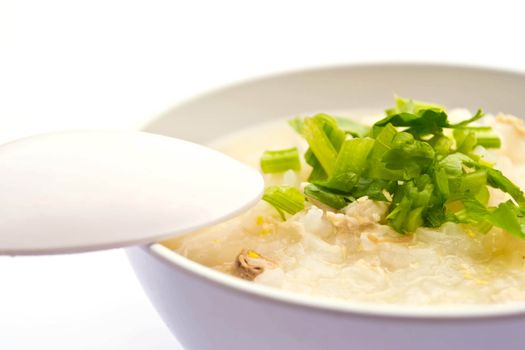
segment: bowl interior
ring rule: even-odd
[[[200,143],[206,143],[224,135],[255,124],[307,112],[320,112],[334,110],[381,110],[391,105],[394,94],[445,105],[449,108],[464,107],[474,110],[480,107],[491,113],[503,112],[525,117],[525,75],[507,71],[470,67],[417,64],[387,64],[383,65],[358,65],[308,70],[273,76],[241,83],[202,95],[179,105],[167,111],[142,129],[146,131],[184,139]],[[278,300],[334,310],[403,316],[452,317],[470,317],[506,315],[525,312],[525,304],[519,306],[497,305],[456,307],[443,309],[400,306],[389,307],[357,304],[335,301],[328,302],[317,299],[259,287],[249,282],[242,281],[196,264],[169,251],[157,243],[148,248],[152,254],[193,272],[203,278],[254,294]]]
[[[326,111],[363,109],[381,110],[392,104],[394,94],[420,100],[439,103],[451,108],[464,107],[474,110],[482,106],[485,111],[493,113],[503,112],[520,116],[525,115],[524,91],[525,85],[525,75],[505,71],[470,67],[435,65],[411,64],[389,64],[387,65],[358,65],[308,70],[267,77],[241,83],[202,95],[172,108],[144,127],[145,131],[181,138],[196,142],[204,143],[231,132],[257,123],[307,112],[322,112]]]

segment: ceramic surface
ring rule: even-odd
[[[407,350],[468,349],[487,350],[504,346],[506,350],[522,349],[525,341],[525,305],[461,306],[442,308],[370,305],[317,299],[266,288],[219,273],[177,255],[157,244],[128,249],[130,260],[148,296],[166,323],[187,350],[218,349],[276,349],[291,350],[344,349],[369,350],[400,349]],[[320,112],[328,110],[381,109],[391,105],[393,94],[442,103],[448,107],[466,107],[473,110],[480,107],[491,113],[504,112],[525,117],[525,76],[517,73],[482,68],[415,64],[343,66],[295,72],[250,81],[205,94],[171,109],[144,128],[148,131],[204,143],[223,135],[257,123],[306,112]]]

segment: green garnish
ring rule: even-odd
[[[262,156],[260,161],[260,165],[263,173],[280,173],[289,170],[300,171],[300,162],[298,150],[294,147],[289,149],[270,151],[265,151]]]
[[[347,205],[347,202],[344,196],[330,191],[314,184],[310,184],[305,187],[304,192],[307,198],[313,199],[331,207],[335,209],[341,209]]]
[[[304,206],[305,199],[303,194],[297,189],[293,187],[287,186],[272,186],[266,188],[262,198],[264,200],[273,206],[279,213],[283,221],[285,218],[284,212],[292,215],[304,209],[305,205]]]
[[[338,127],[337,122],[334,118],[324,114],[319,114],[313,117],[304,119],[303,135],[309,144],[311,152],[320,164],[327,175],[331,175],[333,172],[335,167],[335,163],[339,149],[346,136],[344,131]]]
[[[432,199],[434,191],[434,185],[430,176],[424,173],[423,175],[397,186],[394,194],[390,212],[387,216],[388,223],[398,232],[402,233],[413,232],[419,227],[424,225],[426,218],[425,211],[432,208]]]
[[[509,194],[516,202],[521,208],[525,208],[525,198],[523,193],[521,189],[510,180],[506,177],[498,170],[486,167],[481,167],[487,170],[487,178],[488,184],[492,187],[497,188]]]
[[[373,200],[390,202],[386,222],[399,233],[412,233],[420,227],[438,227],[447,221],[471,225],[474,230],[484,234],[494,226],[499,227],[518,237],[525,238],[525,197],[521,189],[477,153],[478,147],[497,148],[501,146],[501,139],[492,132],[490,127],[471,125],[485,115],[480,109],[472,118],[454,124],[449,122],[446,109],[442,106],[396,97],[394,107],[385,111],[386,116],[369,128],[349,119],[320,114],[311,117],[291,119],[290,125],[308,141],[309,148],[304,156],[305,162],[311,166],[312,170],[303,194],[297,189],[288,187],[269,187],[263,198],[277,208],[284,217],[283,211],[292,214],[304,209],[304,199],[324,204],[338,211],[364,195]],[[510,195],[513,199],[494,207],[488,206],[489,187],[498,189]],[[284,155],[291,150],[283,150],[281,156],[275,156],[275,168],[270,159],[270,169],[294,169],[289,153],[289,159]]]
[[[480,132],[476,133],[477,143],[477,144],[486,148],[500,148],[501,146],[501,141],[499,137],[493,133],[480,131],[482,132]]]
[[[392,108],[385,110],[385,115],[390,116],[402,113],[406,113],[417,114],[423,110],[429,110],[429,109],[437,111],[443,111],[444,109],[442,106],[425,102],[418,101],[410,99],[406,99],[396,96],[394,98],[396,106]]]
[[[339,117],[334,117],[336,120],[340,128],[346,132],[348,134],[355,137],[362,137],[368,135],[369,131],[370,131],[370,127],[363,124],[357,122],[349,118]]]
[[[361,174],[366,167],[367,158],[374,145],[374,140],[368,137],[362,138],[354,138],[348,137],[342,144],[335,162],[335,165],[332,176],[325,180],[310,180],[314,183],[333,190],[337,190],[347,192],[353,189],[357,184]]]

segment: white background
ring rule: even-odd
[[[356,62],[415,61],[450,62],[494,66],[525,71],[525,9],[516,1],[339,1],[124,1],[49,1],[0,0],[0,142],[38,132],[61,129],[106,127],[115,128],[136,128],[175,103],[199,92],[250,77],[311,66]],[[28,258],[0,258],[0,349],[119,349],[180,349],[151,307],[135,279],[122,250],[71,256]]]

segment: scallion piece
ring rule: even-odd
[[[369,159],[368,176],[373,179],[396,180],[400,178],[400,172],[387,169],[385,165],[382,161],[383,157],[392,147],[392,141],[397,132],[396,128],[391,124],[387,124],[386,126],[375,129],[376,134],[374,146],[370,153]]]
[[[483,111],[484,110],[478,109],[475,115],[472,117],[466,120],[450,126],[451,127],[455,128],[456,127],[464,127],[471,123],[476,121],[483,117],[485,115]]]
[[[369,155],[375,144],[375,140],[368,137],[364,137],[362,138],[347,138],[340,149],[336,162],[336,167],[335,165],[336,172],[341,172],[350,171],[359,175],[363,173],[367,166],[367,160]]]
[[[487,174],[487,180],[489,185],[495,188],[497,188],[511,195],[518,205],[525,209],[525,197],[521,189],[516,185],[509,179],[502,174],[501,171],[494,169],[485,167]]]
[[[477,144],[486,148],[500,148],[501,146],[501,140],[498,136],[493,133],[487,132],[477,132],[476,135],[477,140]]]
[[[296,147],[288,149],[269,151],[265,151],[262,156],[260,161],[260,165],[263,173],[281,173],[289,170],[300,171],[300,165],[299,154]]]
[[[347,205],[345,198],[345,196],[331,192],[327,190],[313,184],[310,184],[305,187],[304,192],[307,197],[315,200],[326,205],[335,209],[341,209]]]
[[[443,111],[445,108],[439,105],[410,99],[406,99],[395,95],[394,101],[395,100],[396,107],[388,109],[385,112],[387,116],[390,116],[401,113],[406,113],[417,114],[421,111],[431,109],[438,111]]]
[[[348,192],[357,185],[360,176],[366,168],[367,164],[367,158],[373,147],[375,142],[373,139],[367,137],[363,138],[355,138],[347,137],[340,148],[335,164],[334,172],[332,176],[324,181],[316,183],[328,188],[344,192]]]
[[[326,174],[330,176],[333,172],[335,167],[335,161],[337,157],[337,151],[324,129],[324,124],[320,119],[312,118],[305,118],[303,132],[305,138],[309,144],[311,150],[321,165]]]
[[[336,120],[340,128],[347,133],[355,137],[363,137],[367,135],[370,131],[370,127],[355,121],[351,118],[339,117],[335,117]]]
[[[478,193],[482,188],[482,187],[487,185],[487,172],[483,170],[479,170],[474,172],[466,174],[461,177],[461,181],[459,190],[462,192],[468,192],[474,194]]]
[[[264,193],[262,199],[272,205],[279,213],[284,220],[285,218],[283,212],[285,212],[292,215],[304,209],[304,203],[305,199],[303,194],[297,189],[293,187],[289,186],[271,186],[266,188]]]

